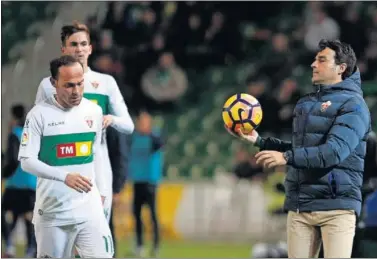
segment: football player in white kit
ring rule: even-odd
[[[51,76],[56,90],[56,94],[35,105],[28,114],[25,123],[19,151],[19,158],[22,169],[38,177],[36,193],[36,200],[33,218],[37,243],[37,258],[72,258],[74,247],[83,258],[113,258],[113,241],[105,215],[101,212],[105,195],[108,191],[104,181],[102,149],[101,144],[103,115],[100,107],[83,97],[84,81],[84,70],[82,64],[75,58],[67,55],[54,60],[50,64]]]
[[[132,133],[134,129],[134,124],[128,112],[128,110],[115,79],[111,76],[93,71],[88,67],[88,58],[92,51],[92,47],[90,43],[90,34],[86,25],[75,22],[73,25],[67,25],[62,27],[61,32],[61,41],[62,45],[61,50],[63,55],[70,55],[75,57],[83,64],[85,73],[84,76],[85,80],[84,93],[84,97],[98,104],[102,109],[104,115],[103,128],[105,129],[110,126],[121,132],[128,134]],[[103,166],[105,167],[106,183],[109,191],[106,195],[104,207],[104,212],[108,221],[110,220],[110,216],[112,203],[112,189],[113,177],[109,154],[105,135],[102,139],[103,157]],[[35,104],[51,96],[55,93],[55,88],[51,85],[50,77],[46,77],[40,83],[37,94]],[[104,135],[107,133],[104,130]]]

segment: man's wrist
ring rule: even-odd
[[[67,176],[71,173],[67,172],[58,170],[57,171],[55,175],[56,175],[56,180],[60,181],[64,183],[65,183]]]
[[[293,164],[292,163],[293,158],[293,154],[291,150],[285,152],[284,151],[283,156],[286,161],[286,164],[289,165]]]

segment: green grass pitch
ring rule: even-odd
[[[160,249],[160,258],[246,258],[250,257],[251,244],[240,244],[224,242],[195,241],[194,241],[162,241]],[[128,241],[118,241],[117,250],[117,257],[122,258],[133,257],[129,254],[133,247],[133,240]],[[17,251],[17,257],[23,257],[23,252],[24,250],[22,245],[19,245]],[[147,244],[146,248],[147,252],[149,247]]]

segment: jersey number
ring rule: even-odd
[[[114,253],[114,248],[111,236],[109,235],[107,236],[103,236],[103,238],[105,243],[105,247],[106,253]]]

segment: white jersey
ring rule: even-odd
[[[103,168],[101,164],[101,157],[97,158],[101,152],[102,118],[103,120],[102,110],[84,97],[79,105],[69,109],[65,109],[58,104],[53,96],[34,106],[27,116],[20,145],[19,156],[22,168],[38,177],[33,222],[47,226],[58,226],[81,223],[87,220],[92,214],[102,209],[100,193],[107,192],[106,188],[103,184]],[[87,193],[80,193],[64,184],[65,177],[69,173],[78,173],[91,179],[93,184],[92,190]]]
[[[104,115],[113,114],[113,122],[112,127],[119,131],[130,135],[134,129],[134,124],[128,112],[128,110],[118,86],[115,80],[112,76],[93,71],[88,68],[88,70],[84,75],[84,97],[98,104],[102,109]],[[56,93],[55,87],[51,84],[50,77],[46,77],[41,82],[39,86],[35,102],[36,104],[40,102]],[[104,163],[106,178],[106,184],[112,189],[112,181],[113,177],[112,173],[111,164],[108,155],[108,150],[106,141],[106,137],[103,137],[102,146]]]

